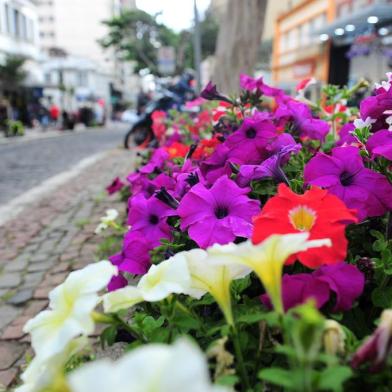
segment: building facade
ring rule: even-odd
[[[327,43],[320,42],[319,36],[315,33],[328,23],[333,21],[334,0],[306,0],[301,2],[288,11],[282,14],[277,18],[275,26],[272,67],[274,83],[288,90],[292,89],[298,81],[308,77],[313,77],[322,82],[328,81],[329,64],[329,48]]]
[[[386,71],[391,70],[392,60],[392,0],[304,0],[278,17],[275,24],[272,67],[273,71],[273,79],[276,84],[290,91],[299,80],[309,77],[315,77],[320,83],[331,83],[340,85],[353,84],[360,78],[364,77],[373,82],[383,78]]]
[[[35,0],[39,15],[39,34],[43,52],[46,56],[43,66],[45,70],[53,69],[53,64],[60,66],[72,64],[72,73],[83,75],[87,73],[89,79],[99,78],[102,82],[106,80],[107,86],[103,89],[90,84],[91,96],[95,96],[99,99],[104,99],[109,106],[114,95],[126,96],[127,92],[132,89],[132,79],[127,79],[129,66],[118,62],[112,50],[103,50],[98,41],[104,37],[108,31],[103,21],[110,19],[126,9],[133,9],[135,5],[135,0],[97,0],[93,2],[85,0]],[[53,94],[53,85],[46,84],[45,94]],[[94,70],[86,69],[85,64],[94,64]],[[53,78],[45,71],[45,81]],[[81,66],[80,71],[75,70],[75,66]],[[85,79],[76,77],[72,80],[83,80]],[[75,89],[75,85],[71,84],[69,88]],[[79,87],[83,90],[86,86],[80,85]],[[69,59],[63,59],[68,55]]]
[[[40,52],[38,25],[38,16],[37,9],[33,2],[28,0],[0,0],[0,63],[3,64],[7,61],[7,57],[12,56],[22,57],[26,60],[25,67],[27,74],[25,83],[32,85],[41,81],[41,76],[38,69],[38,63]]]

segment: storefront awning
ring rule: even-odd
[[[314,34],[320,36],[326,34],[335,41],[345,43],[352,41],[358,34],[365,32],[372,28],[373,25],[368,23],[368,17],[370,16],[377,17],[378,21],[376,25],[381,26],[392,22],[392,3],[387,4],[383,2],[377,4],[373,4],[355,11],[351,14],[338,19],[324,27],[314,32]],[[355,31],[350,31],[344,30],[344,34],[340,35],[336,35],[335,32],[338,29],[345,29],[345,27],[350,25],[355,26]]]

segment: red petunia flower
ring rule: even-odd
[[[297,259],[304,265],[311,268],[315,268],[325,264],[334,264],[345,260],[347,249],[347,240],[345,236],[345,226],[358,221],[354,210],[350,210],[339,198],[317,187],[313,187],[303,195],[299,195],[290,190],[285,184],[279,184],[278,193],[265,204],[261,212],[254,220],[253,242],[258,243],[273,234],[282,234],[308,231],[311,239],[329,238],[333,242],[331,247],[322,247],[301,252],[289,259],[287,264],[291,264]]]
[[[185,157],[189,150],[189,146],[186,145],[179,142],[174,142],[169,146],[164,147],[164,149],[168,152],[171,159],[179,157]]]
[[[165,123],[166,117],[166,113],[163,111],[154,111],[151,116],[153,121],[152,126],[153,134],[154,132],[155,137],[159,140],[163,137],[166,132],[166,127]]]
[[[209,139],[204,139],[200,142],[193,155],[191,156],[195,159],[204,159],[208,157],[214,152],[217,145],[221,144],[221,142],[216,135],[213,138]]]

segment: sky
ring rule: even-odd
[[[178,31],[192,27],[193,23],[193,0],[136,0],[137,7],[151,14],[155,14],[162,11],[162,15],[159,16],[158,21],[178,32]],[[211,0],[197,0],[197,4],[200,15],[203,15]]]

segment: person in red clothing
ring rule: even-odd
[[[60,114],[60,110],[58,106],[56,104],[52,104],[49,109],[51,121],[52,123],[57,124]]]

